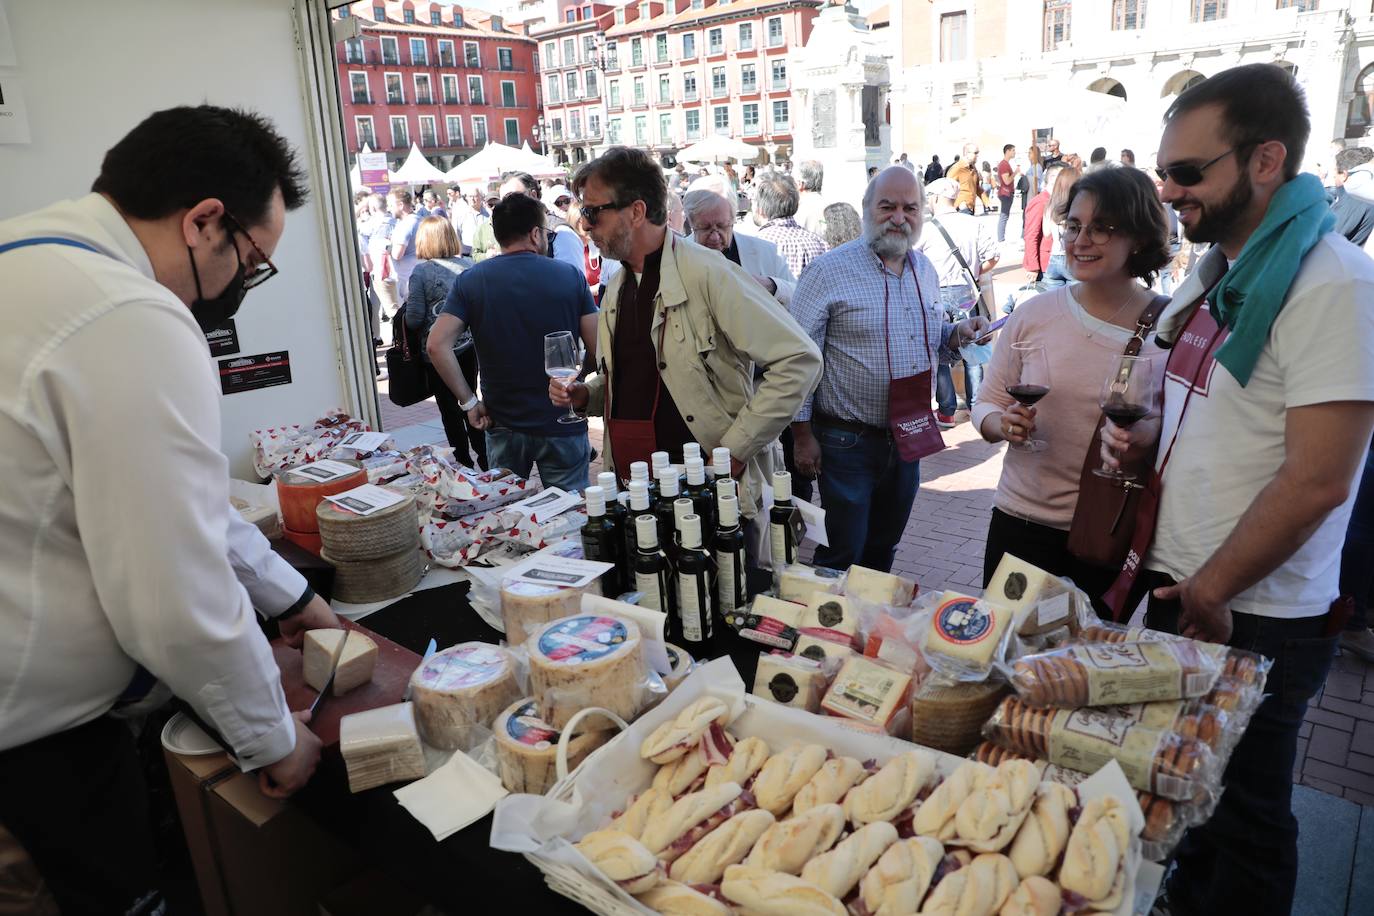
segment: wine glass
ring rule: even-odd
[[[1006,387],[1007,393],[1026,407],[1032,407],[1050,392],[1050,381],[1047,357],[1044,346],[1030,341],[1012,343],[1011,347],[1017,370],[1016,381]],[[1048,446],[1043,440],[1029,439],[1023,443],[1012,443],[1010,447],[1029,452],[1041,452]]]
[[[1099,402],[1103,412],[1117,426],[1126,430],[1153,411],[1155,396],[1153,361],[1151,357],[1121,355],[1103,384]],[[1136,474],[1108,468],[1104,461],[1103,465],[1092,472],[1101,477],[1122,482],[1136,480]]]
[[[585,350],[580,341],[576,341],[571,331],[559,331],[544,335],[544,343],[546,374],[567,390],[575,380],[580,371]],[[569,402],[568,412],[558,418],[558,422],[565,424],[583,422]]]

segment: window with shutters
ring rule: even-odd
[[[1071,0],[1045,0],[1044,11],[1043,51],[1053,51],[1070,40],[1071,31],[1070,26]]]
[[[480,55],[480,50],[477,42],[464,41],[464,50],[465,66],[475,68],[481,66]]]
[[[382,63],[387,64],[395,65],[399,64],[399,55],[397,38],[384,36],[380,40],[382,55]]]
[[[760,134],[759,117],[759,107],[757,103],[745,103],[742,107],[743,134],[747,137]]]
[[[699,109],[692,109],[685,112],[686,139],[691,140],[701,139],[701,125],[700,123],[701,113]]]
[[[713,109],[714,129],[716,133],[729,133],[729,108],[725,106],[720,106]]]
[[[488,140],[487,127],[487,120],[486,116],[472,116],[471,120],[472,124],[473,139],[474,145],[481,146],[485,146]]]
[[[684,74],[683,79],[683,97],[684,101],[694,101],[698,98],[697,78],[695,73],[689,72]]]
[[[501,87],[501,105],[504,107],[517,107],[516,90],[516,84],[512,81],[503,80],[500,85]]]
[[[738,28],[738,50],[745,51],[753,49],[754,45],[753,31],[752,23],[741,23]]]
[[[456,60],[454,48],[454,42],[451,40],[440,39],[438,43],[439,66],[444,67],[456,67]]]
[[[434,116],[419,116],[420,139],[419,143],[422,148],[434,148],[438,146],[437,132],[436,127],[436,120]]]
[[[433,103],[430,78],[429,74],[422,74],[418,73],[413,75],[416,103],[422,105],[428,105]]]
[[[693,32],[682,35],[682,59],[688,60],[696,58],[695,40],[696,36]]]
[[[1113,0],[1112,21],[1112,29],[1117,30],[1136,30],[1145,28],[1145,14],[1146,0]]]

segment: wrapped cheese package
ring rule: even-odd
[[[820,703],[821,710],[828,714],[856,720],[881,727],[890,734],[896,734],[903,730],[902,725],[908,721],[907,697],[912,677],[865,656],[851,655],[843,663]]]
[[[500,605],[507,643],[512,646],[523,645],[532,633],[550,621],[577,614],[581,608],[582,596],[586,590],[552,585],[541,585],[529,582],[508,580],[502,582],[500,590]]]
[[[350,791],[355,793],[389,783],[420,778],[426,776],[426,766],[412,703],[402,703],[342,716],[339,728],[339,748],[346,767]]]
[[[845,595],[875,604],[899,607],[911,604],[918,590],[917,584],[912,580],[889,573],[882,572],[855,565],[850,567],[846,575],[842,591]]]
[[[798,640],[798,630],[804,605],[782,600],[767,595],[758,595],[748,607],[727,613],[725,620],[740,636],[772,649],[788,652],[794,651]]]
[[[806,604],[812,595],[818,592],[833,594],[839,592],[843,581],[843,575],[840,571],[825,567],[813,567],[800,564],[793,564],[783,568],[779,576],[778,597],[785,601]]]
[[[544,794],[557,779],[555,762],[560,733],[539,717],[537,704],[533,697],[525,697],[512,704],[499,715],[493,726],[498,764],[503,786],[512,793]],[[569,739],[568,764],[570,770],[579,765],[589,754],[616,734],[614,730],[583,731]]]
[[[760,653],[752,691],[754,695],[785,706],[804,709],[813,713],[819,713],[821,698],[826,689],[827,679],[821,664],[808,658],[777,653],[772,654]]]
[[[812,593],[800,618],[800,633],[827,639],[836,642],[853,643],[858,631],[858,624],[856,603],[844,596],[826,593]]]
[[[636,717],[649,698],[649,676],[639,627],[630,621],[610,615],[577,615],[550,622],[534,632],[526,642],[530,666],[531,692],[539,702],[540,717],[559,730],[581,709],[594,706],[608,709],[629,722]]]
[[[482,642],[466,642],[444,649],[424,661],[413,674],[410,683],[418,725],[426,743],[436,748],[468,750],[484,739],[495,718],[522,694],[517,678],[515,658],[508,649]]]
[[[985,681],[996,663],[1006,656],[1007,648],[1005,637],[1010,633],[1012,613],[998,604],[947,590],[937,598],[922,598],[922,604],[931,604],[929,624],[921,649],[932,670],[951,680],[968,682]]]

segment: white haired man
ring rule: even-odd
[[[828,251],[829,247],[821,237],[801,226],[794,218],[799,204],[799,192],[792,178],[780,172],[769,170],[759,174],[755,181],[752,217],[759,228],[756,234],[759,239],[772,243],[786,262],[792,274],[799,277],[812,260]]]
[[[719,252],[728,259],[739,265],[784,306],[789,302],[795,289],[796,281],[786,262],[770,242],[735,231],[735,215],[729,199],[711,191],[697,190],[686,194],[683,204],[692,239],[699,245]]]
[[[797,164],[797,185],[799,192],[799,200],[795,218],[800,226],[824,238],[826,225],[824,212],[827,202],[822,195],[822,188],[824,171],[821,163],[814,160],[806,160]]]

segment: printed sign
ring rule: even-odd
[[[339,494],[327,496],[326,499],[343,509],[365,516],[399,503],[405,498],[404,494],[371,484],[365,484]]]
[[[507,581],[525,582],[537,585],[583,588],[606,572],[614,568],[614,564],[552,556],[543,556],[518,565],[507,573]]]
[[[228,395],[292,383],[288,350],[271,353],[222,359],[218,362],[222,393]]]
[[[240,344],[237,337],[236,324],[233,319],[228,319],[224,325],[206,333],[206,337],[212,358],[240,353]]]

